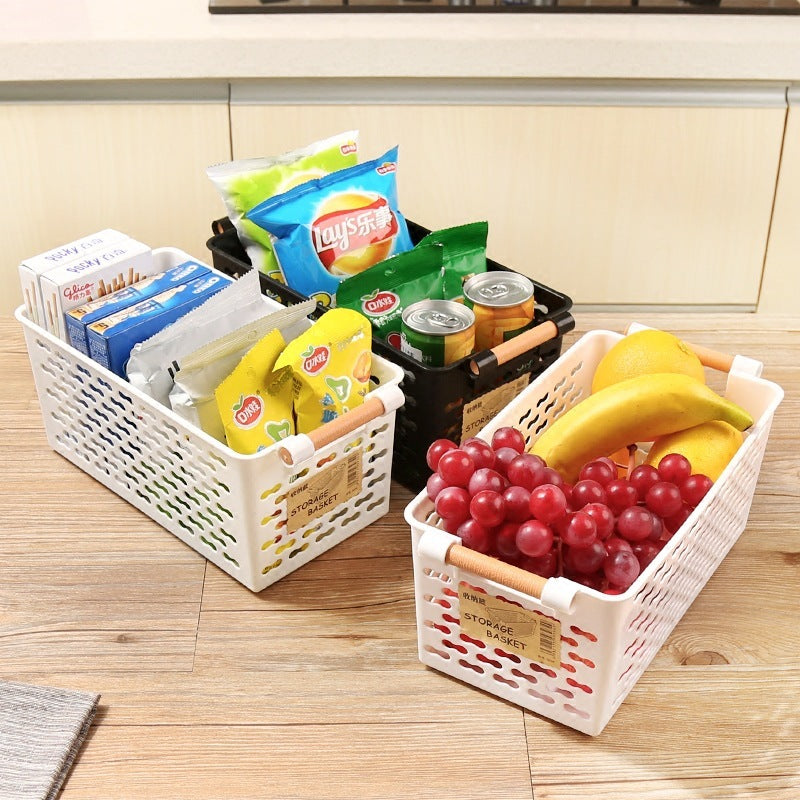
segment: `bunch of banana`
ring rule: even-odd
[[[569,483],[575,481],[581,466],[592,459],[608,455],[634,442],[647,442],[715,420],[726,422],[740,432],[753,425],[753,419],[744,409],[717,394],[704,383],[691,376],[677,373],[662,372],[638,375],[602,388],[574,406],[553,422],[533,444],[530,451],[544,459],[549,466],[558,470]]]

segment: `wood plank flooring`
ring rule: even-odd
[[[401,514],[412,495],[394,483],[390,514],[258,595],[252,593],[48,448],[20,325],[8,317],[0,319],[0,678],[101,692],[101,709],[62,794],[64,800],[124,799],[261,800],[381,799],[662,800],[796,800],[800,795],[800,558],[798,482],[800,475],[800,320],[746,314],[638,314],[638,321],[671,330],[691,342],[763,360],[765,377],[782,385],[787,395],[776,416],[747,529],[600,736],[593,739],[422,666],[418,661],[409,529]],[[565,344],[590,329],[624,330],[630,315],[585,313]]]

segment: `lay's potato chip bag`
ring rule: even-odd
[[[274,254],[270,235],[265,230],[246,218],[245,214],[266,199],[285,192],[301,183],[358,164],[358,131],[348,131],[296,150],[274,157],[243,159],[212,166],[207,169],[207,174],[222,196],[229,217],[254,268],[280,282],[286,283]]]
[[[412,244],[404,217],[398,210],[396,176],[398,147],[394,147],[378,159],[332,173],[324,177],[312,180],[261,203],[246,214],[247,218],[272,235],[274,250],[287,283],[291,288],[328,306],[332,305],[340,281],[396,254],[411,249]]]
[[[275,363],[274,371],[291,366],[293,379],[296,433],[307,433],[361,404],[369,389],[372,361],[370,324],[364,316],[350,309],[336,308],[327,312],[307,330],[288,344]]]
[[[239,453],[252,454],[294,434],[292,373],[289,366],[275,371],[274,366],[286,343],[279,330],[273,330],[249,350],[233,371],[215,390],[215,397],[228,446]]]

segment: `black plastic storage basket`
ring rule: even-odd
[[[373,351],[400,366],[406,375],[400,385],[406,397],[405,405],[397,411],[392,478],[416,493],[423,487],[430,473],[425,458],[428,445],[437,438],[447,438],[459,442],[477,432],[538,375],[554,362],[561,354],[563,335],[574,328],[574,320],[570,312],[572,301],[568,296],[534,281],[535,301],[535,327],[496,348],[476,354],[444,367],[429,367],[399,351],[380,338],[373,338]],[[228,218],[212,222],[213,236],[207,242],[215,267],[226,274],[238,276],[253,268]],[[262,291],[285,305],[291,305],[309,298],[260,273]],[[431,231],[409,220],[408,227],[413,242],[417,243]],[[513,271],[487,258],[487,269],[491,271]],[[315,317],[326,311],[319,305]]]

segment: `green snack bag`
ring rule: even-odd
[[[442,267],[443,261],[443,246],[436,244],[421,245],[380,262],[340,283],[336,293],[336,305],[360,312],[370,320],[375,334],[399,350],[401,341],[401,317],[404,309],[413,303],[426,298],[442,299],[443,289]]]
[[[274,280],[286,283],[273,249],[270,234],[245,217],[246,213],[268,198],[285,192],[301,183],[358,164],[358,131],[349,131],[279,156],[238,160],[209,167],[206,173],[222,195],[228,215],[253,266]]]
[[[472,276],[486,271],[486,249],[488,234],[488,221],[479,221],[436,231],[427,235],[418,243],[417,247],[433,243],[440,244],[443,248],[444,292],[442,298],[459,301],[463,300],[462,284]]]

